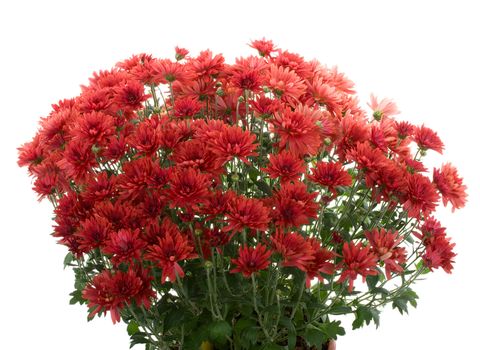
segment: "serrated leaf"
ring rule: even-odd
[[[335,321],[331,322],[323,323],[319,325],[319,329],[327,336],[327,339],[337,339],[337,335],[345,335],[345,331],[343,327],[340,326],[342,322],[338,321]]]
[[[75,259],[73,254],[70,252],[68,252],[65,257],[63,262],[64,266],[64,270],[67,266],[70,266],[71,262]]]
[[[305,332],[304,337],[310,347],[311,346],[321,347],[326,340],[327,340],[323,332],[321,331],[317,328],[311,325],[308,325]]]

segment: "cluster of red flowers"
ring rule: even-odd
[[[248,277],[273,265],[297,268],[305,273],[307,288],[313,279],[337,275],[337,283],[348,282],[350,292],[358,275],[365,277],[379,273],[379,268],[384,267],[387,278],[402,273],[407,257],[404,232],[382,227],[372,227],[361,235],[343,231],[341,239],[320,240],[323,212],[347,207],[359,188],[369,191],[372,202],[398,211],[423,225],[419,237],[424,248],[423,259],[428,267],[452,270],[453,246],[443,229],[431,216],[441,198],[454,209],[463,207],[466,200],[465,187],[455,168],[449,163],[434,171],[431,180],[420,157],[413,155],[416,144],[420,156],[430,149],[442,154],[443,145],[437,134],[426,126],[415,126],[393,118],[399,113],[393,101],[371,97],[372,113],[367,113],[359,106],[352,82],[334,68],[328,68],[315,60],[309,61],[297,54],[278,49],[268,40],[257,40],[250,44],[261,55],[237,59],[233,65],[225,63],[224,57],[207,50],[194,57],[186,49],[176,48],[175,60],[155,58],[146,54],[137,55],[117,64],[115,68],[94,74],[79,96],[53,105],[52,113],[41,120],[39,129],[33,140],[20,147],[19,165],[27,167],[34,179],[34,189],[41,199],[47,197],[56,205],[54,235],[79,259],[97,249],[109,260],[109,268],[96,275],[82,294],[96,313],[109,310],[114,321],[120,320],[119,311],[128,303],[135,301],[148,307],[150,298],[154,297],[152,268],[162,270],[161,284],[183,278],[189,260],[208,259],[213,247],[222,255],[226,245],[234,245],[238,253],[230,259],[230,271]]]

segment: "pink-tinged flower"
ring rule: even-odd
[[[265,118],[271,117],[275,113],[279,111],[282,107],[281,101],[277,99],[266,98],[263,94],[255,100],[249,100],[250,104],[258,116]]]
[[[311,284],[311,280],[317,277],[321,282],[324,279],[322,274],[332,275],[335,270],[335,265],[331,261],[335,255],[333,252],[321,246],[320,242],[314,238],[308,238],[307,240],[311,247],[313,251],[313,259],[308,262],[306,266],[306,271],[307,275],[306,282],[306,287],[310,288]]]
[[[305,172],[306,168],[305,162],[302,159],[288,151],[283,151],[277,154],[271,154],[269,157],[269,161],[270,163],[267,168],[263,169],[262,170],[269,174],[271,179],[279,178],[282,183],[290,182],[298,180],[303,173]]]
[[[224,231],[239,232],[246,228],[263,231],[267,230],[270,220],[269,213],[269,209],[263,204],[261,200],[253,198],[247,198],[243,196],[237,196],[229,199],[228,203],[226,216],[228,225],[224,227]]]
[[[342,164],[337,162],[318,162],[315,168],[312,168],[312,174],[307,176],[310,180],[323,186],[328,187],[329,191],[335,196],[337,196],[336,187],[343,186],[350,186],[352,183],[352,179],[350,175],[347,171],[343,169]]]
[[[210,149],[217,157],[217,165],[221,166],[233,158],[237,157],[247,164],[251,163],[247,159],[248,156],[255,156],[259,154],[255,152],[257,145],[255,144],[256,136],[248,131],[236,126],[227,126],[215,137],[207,141]]]
[[[319,148],[322,144],[322,134],[320,128],[317,124],[319,120],[321,112],[299,104],[293,111],[289,108],[284,109],[283,111],[275,114],[271,122],[275,130],[280,137],[280,141],[279,145],[281,149],[285,148],[293,154],[297,156],[312,155],[317,153]]]
[[[183,278],[185,274],[179,263],[180,262],[185,260],[194,259],[198,257],[191,242],[177,230],[166,231],[164,236],[158,238],[158,243],[148,247],[148,252],[145,256],[145,258],[151,261],[162,269],[162,275],[161,282],[164,284],[168,277],[170,282],[175,283],[177,276]]]
[[[307,271],[307,268],[314,259],[314,255],[315,253],[312,246],[303,236],[296,232],[288,233],[284,233],[279,230],[277,230],[270,238],[272,248],[281,255],[283,259],[282,264],[284,266],[290,266],[295,267],[303,271]]]
[[[181,61],[183,59],[188,55],[189,51],[187,49],[176,46],[175,49],[175,58],[177,61]]]
[[[325,106],[332,112],[338,110],[341,99],[338,90],[334,87],[326,83],[320,78],[316,78],[311,84],[307,82],[308,92],[311,97],[308,98],[306,102],[308,105],[316,103],[320,105]]]
[[[272,90],[274,94],[282,99],[282,101],[293,104],[297,102],[300,96],[304,94],[306,87],[302,80],[295,72],[288,68],[280,67],[275,66],[277,65],[272,65],[269,72],[267,74],[267,86]]]
[[[426,150],[431,149],[441,154],[443,153],[444,144],[438,136],[436,132],[429,128],[423,125],[420,127],[416,127],[414,132],[413,139],[422,150]]]
[[[370,103],[367,105],[372,109],[373,113],[373,117],[377,120],[381,120],[383,118],[392,116],[401,113],[398,109],[396,104],[390,99],[382,99],[379,103],[376,96],[372,94],[370,96]]]
[[[395,122],[395,128],[397,132],[400,139],[404,139],[408,137],[412,136],[415,130],[415,126],[410,123],[405,121],[400,121],[402,122]]]
[[[434,186],[427,177],[417,173],[412,174],[407,172],[405,175],[406,177],[406,183],[403,195],[403,200],[402,200],[404,209],[408,211],[408,216],[416,218],[420,218],[420,213],[427,217],[435,210],[439,197]]]
[[[260,56],[265,57],[269,57],[272,53],[277,51],[277,49],[274,44],[271,40],[266,40],[265,38],[261,38],[263,39],[251,41],[249,45],[251,47],[257,50]]]
[[[265,83],[264,71],[269,67],[265,60],[257,57],[248,57],[246,58],[237,58],[235,64],[230,67],[231,75],[231,82],[233,86],[243,90],[248,90],[252,91],[256,93],[261,91],[261,86]]]
[[[380,230],[374,229],[365,232],[365,236],[369,241],[373,251],[380,261],[385,262],[385,267],[387,279],[391,279],[391,272],[399,273],[403,273],[403,267],[400,265],[406,262],[406,249],[403,247],[398,247],[404,238],[399,235],[397,231],[386,230],[382,228]]]
[[[88,284],[82,293],[82,297],[88,301],[88,307],[92,310],[89,315],[90,318],[102,312],[105,314],[109,310],[113,324],[121,321],[120,311],[135,297],[142,291],[144,283],[141,278],[136,275],[134,271],[130,269],[128,272],[118,271],[113,273],[109,270],[104,270],[93,278],[92,282]]]
[[[259,244],[254,248],[246,246],[239,248],[239,256],[236,260],[235,258],[231,260],[232,263],[238,266],[230,271],[232,273],[242,273],[244,277],[250,277],[254,273],[267,268],[270,262],[269,259],[272,253],[265,245]]]
[[[449,163],[442,165],[441,169],[434,168],[433,173],[433,182],[439,191],[442,196],[444,206],[446,206],[449,201],[452,206],[452,211],[461,208],[465,206],[467,196],[466,191],[467,187],[463,183],[463,179],[459,176],[456,168]]]
[[[369,246],[363,246],[361,242],[356,244],[353,242],[345,242],[342,249],[342,255],[343,259],[341,263],[343,270],[338,281],[339,283],[349,280],[349,292],[352,292],[354,282],[357,278],[359,274],[362,276],[364,282],[368,275],[375,275],[379,273],[376,269],[377,259],[376,255],[371,251]]]
[[[111,233],[108,240],[105,243],[105,245],[102,249],[105,254],[112,254],[111,261],[116,266],[123,262],[128,263],[134,260],[140,261],[141,253],[146,244],[140,237],[140,229],[132,230],[126,229],[122,229],[118,231]]]

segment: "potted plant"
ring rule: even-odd
[[[176,48],[175,60],[155,58],[143,53],[118,63],[113,69],[95,73],[77,97],[57,102],[49,115],[41,120],[37,135],[19,148],[19,165],[28,167],[40,200],[46,198],[54,204],[54,237],[69,249],[64,262],[76,274],[71,303],[87,304],[89,320],[108,313],[114,323],[126,322],[132,345],[144,343],[147,349],[333,349],[336,337],[346,334],[336,315],[354,314],[353,329],[373,322],[378,326],[381,309],[389,303],[402,313],[418,302],[412,286],[416,279],[439,268],[451,273],[455,248],[444,228],[432,215],[440,201],[456,210],[466,203],[466,187],[454,166],[447,162],[430,172],[421,161],[430,151],[442,153],[444,147],[438,135],[426,126],[416,126],[394,117],[399,113],[394,101],[371,96],[368,112],[360,107],[352,82],[337,70],[275,47],[272,42],[264,39],[251,42],[260,55],[239,58],[227,65],[222,55],[207,50],[192,58],[186,49]]]

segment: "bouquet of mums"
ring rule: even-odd
[[[325,349],[345,332],[337,315],[352,315],[354,329],[372,322],[378,326],[381,310],[388,303],[402,313],[417,303],[417,294],[411,289],[415,280],[439,268],[450,274],[456,253],[443,225],[432,216],[440,202],[456,210],[466,205],[466,187],[451,162],[429,170],[422,161],[429,152],[442,153],[444,146],[436,131],[398,119],[395,102],[371,96],[367,109],[360,106],[352,82],[336,69],[274,46],[273,42],[263,39],[249,43],[259,55],[237,58],[233,64],[226,63],[223,56],[206,50],[194,57],[185,49],[176,47],[174,59],[156,58],[143,53],[117,63],[114,68],[93,74],[79,96],[56,103],[49,115],[41,119],[38,131],[32,140],[19,147],[19,165],[27,167],[40,199],[48,199],[54,206],[53,236],[68,249],[64,262],[76,275],[70,303],[86,304],[89,320],[108,313],[113,323],[126,322],[132,345],[144,343],[145,349]]]

